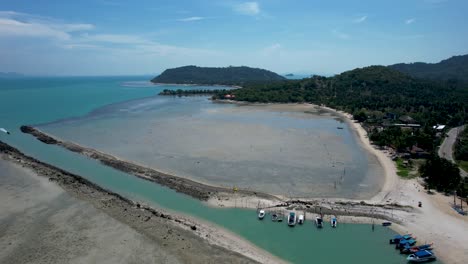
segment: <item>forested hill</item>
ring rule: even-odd
[[[213,84],[234,85],[243,85],[249,82],[266,82],[282,80],[286,79],[286,78],[275,73],[267,70],[256,68],[252,68],[244,66],[238,67],[228,67],[222,68],[189,66],[180,67],[166,70],[160,75],[151,80],[154,83],[167,83],[190,84],[205,84],[209,85]]]
[[[438,80],[459,80],[463,81],[468,82],[468,55],[464,55],[462,56],[455,56],[437,63],[432,64],[430,63],[424,63],[420,62],[407,64],[397,64],[389,66],[391,68],[408,74],[414,77],[418,78]]]
[[[418,122],[430,124],[457,124],[465,118],[468,101],[468,90],[453,86],[449,83],[436,82],[416,79],[400,72],[383,66],[373,66],[345,72],[337,76],[328,78],[317,76],[300,80],[279,81],[268,84],[250,84],[242,89],[234,90],[235,100],[255,102],[309,102],[317,104],[322,104],[354,114],[364,111],[367,117],[380,119],[389,112],[398,116],[409,115]],[[222,98],[222,93],[217,95]]]

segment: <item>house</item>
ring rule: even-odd
[[[398,119],[404,123],[408,123],[406,124],[414,122],[414,119],[411,117],[407,115],[403,115],[405,116],[402,116]]]
[[[430,153],[421,148],[420,148],[415,145],[413,145],[409,151],[411,155],[412,158],[428,158],[430,155]]]
[[[432,127],[434,128],[432,129],[435,129],[439,131],[444,130],[446,126],[447,125],[437,125]]]

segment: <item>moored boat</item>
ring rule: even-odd
[[[315,222],[315,223],[317,227],[318,228],[322,228],[323,226],[323,220],[321,216],[317,216]]]
[[[416,263],[427,262],[432,261],[436,259],[436,257],[432,251],[426,250],[422,250],[410,255],[407,257],[407,261],[411,263]]]
[[[265,210],[260,210],[258,214],[258,218],[259,220],[263,220],[265,216]]]
[[[406,245],[413,246],[415,243],[416,245],[416,240],[412,238],[411,238],[407,240],[406,239],[398,241],[400,242],[396,244],[395,248],[398,249],[404,248]]]
[[[411,246],[408,244],[407,244],[402,248],[400,248],[400,253],[404,254],[408,254],[415,253],[422,250],[431,250],[433,249],[432,245],[434,244],[426,244],[418,246]]]
[[[294,212],[290,212],[288,215],[288,225],[292,227],[293,226],[295,226],[297,220],[296,219],[296,213]]]
[[[303,214],[299,214],[298,219],[298,224],[301,224],[301,226],[304,222],[304,215]]]
[[[334,228],[338,227],[337,226],[337,218],[336,217],[332,217],[331,220],[331,226]]]
[[[392,223],[390,222],[384,222],[383,221],[382,226],[391,226]]]
[[[399,241],[404,239],[407,240],[405,239],[409,239],[411,238],[411,234],[406,234],[404,235],[397,235],[395,236],[391,239],[389,241],[390,244],[395,244],[399,243]]]
[[[271,215],[271,220],[274,222],[278,221],[279,217],[277,213],[275,212],[274,211]]]

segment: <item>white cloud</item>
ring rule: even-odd
[[[417,20],[415,18],[412,18],[405,20],[405,24],[406,24],[408,25],[413,23]]]
[[[357,18],[352,21],[355,23],[361,23],[367,20],[368,17],[367,16],[364,16]]]
[[[257,15],[261,12],[260,7],[260,5],[256,2],[243,2],[245,3],[241,3],[234,6],[234,10],[239,13],[245,15],[249,15],[253,16]]]
[[[176,21],[185,22],[197,21],[206,19],[205,17],[193,16],[194,17],[190,17],[179,19]]]
[[[261,53],[264,55],[271,55],[278,52],[281,48],[282,47],[281,44],[277,43],[275,43],[271,45],[264,48]]]
[[[338,30],[332,30],[332,34],[336,37],[342,39],[349,39],[350,37],[350,35],[345,33]]]
[[[94,29],[94,25],[90,24],[73,24],[63,23],[46,18],[12,11],[0,11],[0,36],[30,37],[41,37],[58,39],[63,40],[71,39],[70,32],[85,31]]]
[[[90,34],[86,33],[81,35],[81,38],[77,39],[78,41],[83,42],[100,42],[118,44],[143,44],[150,43],[150,41],[142,37],[136,35],[116,34]]]

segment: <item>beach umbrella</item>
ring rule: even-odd
[[[3,128],[0,128],[0,131],[6,133],[6,134],[10,134],[10,132]]]

